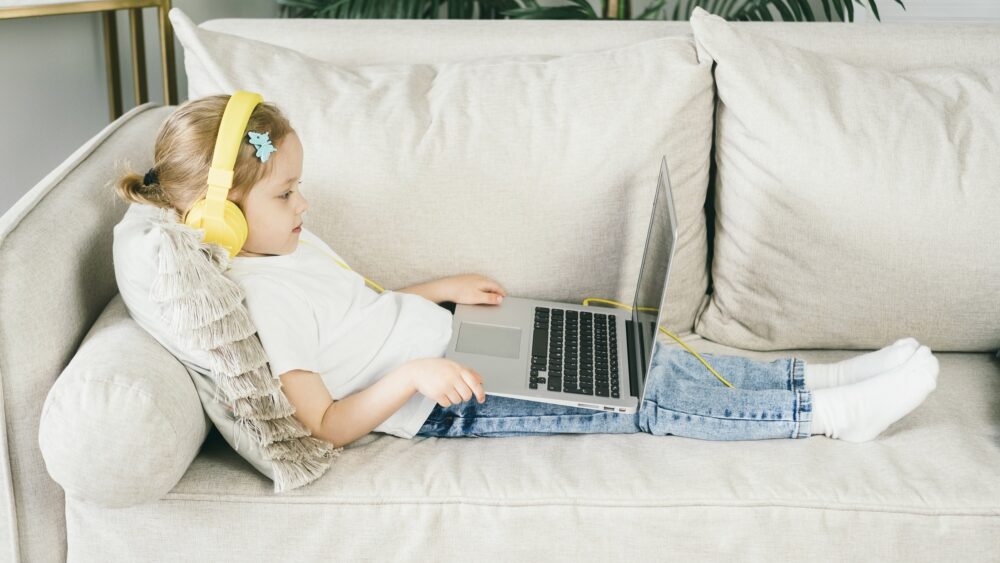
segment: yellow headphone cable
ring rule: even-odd
[[[697,352],[689,347],[675,335],[667,330],[662,325],[657,328],[675,340],[683,347],[700,360],[710,372],[728,387],[732,388],[734,386],[724,378]],[[607,303],[632,311],[632,307],[615,301],[598,298],[585,298],[582,303],[584,306],[588,306],[591,301]],[[300,243],[312,245],[329,256],[340,265],[348,270],[353,271],[349,266],[330,254],[324,249],[315,244],[305,240],[300,239]],[[385,291],[382,287],[366,277],[362,276],[365,281],[375,287],[380,293]],[[639,310],[656,311],[658,309],[640,307]]]

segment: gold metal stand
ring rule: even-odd
[[[157,7],[162,73],[165,105],[177,104],[177,88],[172,29],[167,15],[171,7],[171,0],[100,0],[11,7],[0,7],[0,20],[17,18],[98,12],[102,14],[105,49],[104,55],[107,74],[109,113],[112,122],[122,114],[122,90],[115,11],[129,9],[133,86],[136,106],[148,101],[148,87],[144,47],[144,30],[142,20],[142,8]]]

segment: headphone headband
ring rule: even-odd
[[[235,163],[250,116],[257,105],[263,101],[261,94],[240,90],[233,94],[228,102],[221,121],[208,177],[208,188],[205,221],[221,221],[223,217],[223,208],[233,181]]]

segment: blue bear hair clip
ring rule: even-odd
[[[267,161],[271,153],[276,152],[277,149],[272,145],[269,139],[269,133],[262,133],[249,131],[250,143],[257,148],[256,156],[263,162]]]

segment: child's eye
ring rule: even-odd
[[[292,190],[290,190],[279,196],[283,199],[287,199],[288,197],[292,192]],[[303,182],[300,180],[299,179],[298,184],[300,184]]]

